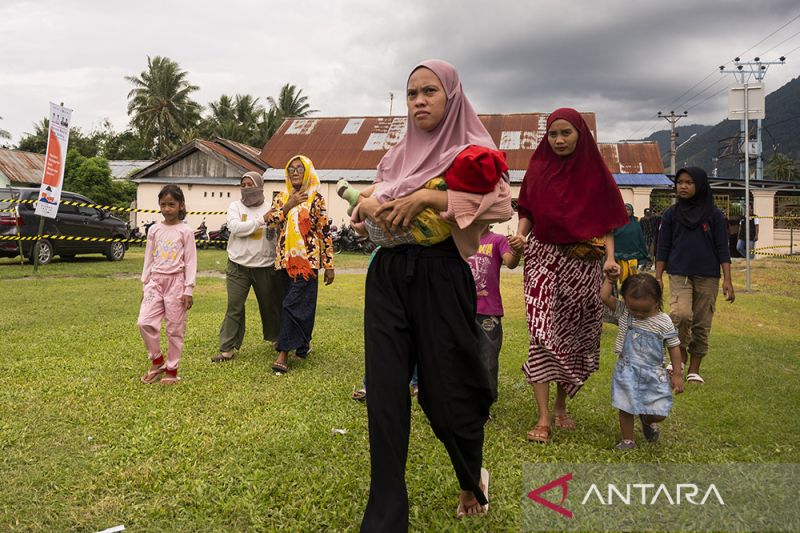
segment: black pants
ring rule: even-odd
[[[419,383],[419,401],[436,436],[446,447],[462,490],[472,490],[482,505],[486,500],[479,486],[485,423],[493,400],[487,369],[478,352],[478,333],[476,319],[476,291],[470,268],[460,257],[451,239],[432,247],[408,246],[380,249],[367,274],[365,302],[365,331],[366,375],[369,386],[368,410],[371,466],[370,496],[361,527],[362,532],[408,531],[408,499],[405,476],[409,440],[411,403],[408,386],[414,365],[418,365]]]
[[[499,355],[501,350],[503,338],[502,320],[502,316],[486,315],[479,315],[477,317],[477,322],[479,329],[479,352],[483,361],[487,368],[489,375],[493,401],[497,401],[498,393]]]

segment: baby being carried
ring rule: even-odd
[[[416,244],[428,246],[444,241],[451,236],[451,224],[443,219],[439,211],[430,207],[424,209],[416,216],[408,227],[391,230],[391,237],[371,219],[362,220],[358,210],[358,204],[363,200],[375,194],[380,184],[375,184],[360,192],[352,187],[344,180],[340,180],[337,185],[337,194],[350,204],[348,212],[352,217],[353,226],[358,230],[367,233],[371,241],[380,246],[391,247],[407,244]],[[494,190],[500,179],[508,180],[508,169],[503,152],[482,146],[470,145],[457,155],[450,166],[441,176],[434,177],[423,184],[422,188],[445,191],[449,190],[480,194],[486,194]],[[385,201],[397,199],[389,196]]]

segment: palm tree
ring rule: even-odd
[[[263,141],[268,140],[277,130],[284,119],[292,117],[305,117],[318,111],[310,108],[307,96],[302,95],[302,90],[291,84],[288,83],[282,87],[277,101],[272,97],[267,97],[270,107],[269,111],[263,114],[259,126],[260,134],[267,134]]]
[[[218,100],[210,103],[208,107],[210,113],[201,129],[205,137],[221,137],[231,140],[255,146],[260,145],[264,139],[260,134],[259,125],[264,109],[259,103],[257,98],[247,94],[243,95],[237,94],[233,98],[223,94]]]
[[[8,131],[1,128],[0,129],[0,139],[11,139],[11,135]],[[4,119],[2,118],[4,117],[0,116],[0,120]]]
[[[157,56],[152,58],[148,57],[148,68],[138,76],[128,76],[124,78],[135,86],[128,94],[128,113],[131,117],[131,125],[137,129],[158,157],[164,156],[181,142],[184,130],[193,128],[200,119],[201,106],[190,98],[191,93],[198,90],[197,86],[191,85],[187,80],[188,72],[181,70],[177,62],[165,57]]]
[[[767,169],[768,173],[772,179],[786,181],[800,178],[800,172],[795,161],[785,154],[781,153],[775,153],[770,160]]]
[[[298,90],[294,85],[288,83],[282,87],[277,101],[271,97],[267,97],[271,108],[276,110],[276,112],[281,119],[292,117],[304,117],[317,112],[317,110],[310,109],[308,101],[308,97],[302,95],[302,90]]]

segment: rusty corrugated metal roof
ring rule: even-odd
[[[657,143],[653,142],[619,143],[598,143],[599,148],[604,159],[612,174],[664,174],[664,169]]]
[[[257,157],[259,152],[256,148],[219,138],[212,141],[195,139],[184,145],[170,154],[138,172],[133,176],[137,179],[155,175],[162,169],[198,150],[210,155],[214,154],[223,158],[230,163],[246,172],[251,171],[263,172],[268,166]]]
[[[0,171],[13,183],[41,184],[43,175],[45,155],[41,154],[5,149],[0,149]]]
[[[375,169],[386,151],[402,139],[406,130],[407,120],[405,116],[385,117],[339,117],[287,119],[262,149],[260,159],[274,168],[283,168],[290,157],[300,154],[308,155],[318,169]],[[523,169],[527,167],[532,152],[544,136],[548,114],[539,113],[478,115],[501,151],[506,152],[510,169]],[[596,121],[594,113],[581,113],[596,138]]]

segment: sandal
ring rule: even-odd
[[[703,378],[697,373],[689,373],[686,378],[687,383],[688,382],[694,382],[699,384],[703,384],[705,383]]]
[[[272,370],[276,372],[281,374],[288,373],[289,369],[288,365],[287,365],[283,363],[276,362],[271,365]]]
[[[142,383],[146,384],[150,384],[154,382],[158,379],[160,375],[164,373],[166,369],[166,362],[160,366],[153,368],[152,366],[140,379]]]
[[[356,390],[352,393],[351,398],[356,401],[363,402],[365,402],[367,397],[367,393],[366,389],[362,388],[357,390]]]
[[[178,382],[181,378],[178,376],[166,376],[161,379],[161,384],[166,386],[170,385],[174,385],[178,383]]]
[[[531,442],[536,442],[546,444],[550,443],[551,439],[551,430],[550,426],[540,425],[535,425],[527,434],[527,440]]]
[[[554,424],[556,428],[567,430],[575,430],[576,426],[574,420],[569,413],[566,412],[562,414],[554,414]]]
[[[480,485],[485,497],[488,502],[484,505],[476,504],[476,506],[480,507],[480,511],[472,514],[467,514],[467,510],[460,501],[456,513],[456,518],[459,519],[468,516],[477,516],[486,515],[489,510],[489,473],[487,469],[481,467],[481,476]]]
[[[234,358],[234,352],[232,351],[230,352],[221,352],[217,355],[211,358],[211,362],[217,363],[220,362],[228,361]]]

